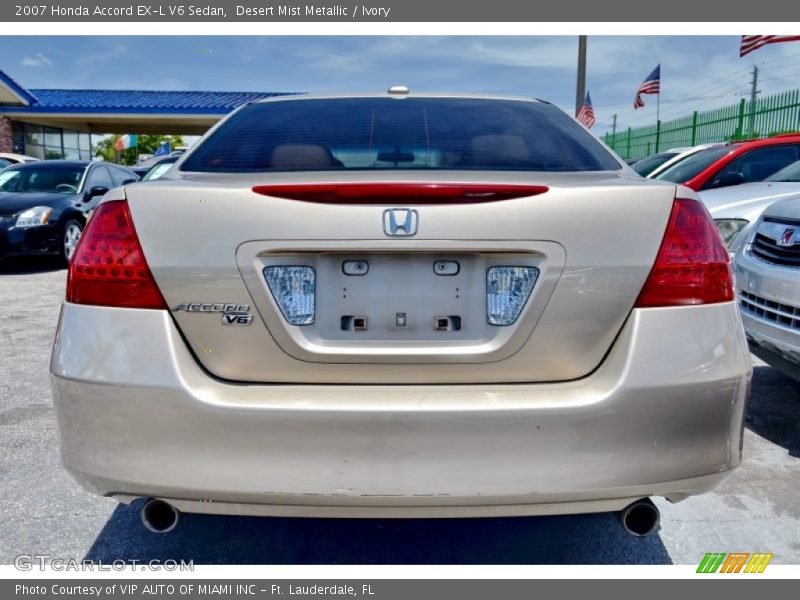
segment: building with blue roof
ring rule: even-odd
[[[252,101],[284,94],[279,92],[167,91],[87,89],[27,89],[0,70],[0,152],[13,152],[41,158],[91,159],[91,134],[104,134],[115,133],[200,135],[223,117],[239,106]]]

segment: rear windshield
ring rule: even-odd
[[[645,176],[649,174],[673,157],[677,155],[677,153],[661,153],[638,161],[630,167],[640,175]]]
[[[145,175],[143,176],[142,181],[146,181],[158,179],[164,175],[173,165],[177,161],[178,157],[173,158],[175,159],[168,159],[158,163],[151,167]]]
[[[787,166],[765,179],[764,181],[773,182],[800,182],[800,161],[797,161]]]
[[[723,147],[711,148],[700,151],[669,168],[656,176],[655,179],[668,181],[676,183],[682,183],[687,182],[692,179],[719,159],[731,152],[732,146],[721,146]]]
[[[180,170],[206,172],[282,172],[289,171],[422,169],[556,171],[596,171],[621,169],[620,165],[606,149],[572,119],[556,108],[545,103],[523,101],[439,98],[388,98],[309,99],[259,103],[248,106],[237,112],[208,137],[183,163]]]

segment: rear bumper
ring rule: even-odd
[[[187,511],[235,514],[346,516],[460,516],[546,514],[615,510],[640,497],[656,495],[678,500],[713,488],[740,462],[743,420],[751,374],[750,361],[737,308],[731,303],[701,307],[635,310],[600,369],[582,380],[552,384],[388,386],[243,385],[216,380],[198,367],[166,312],[64,305],[52,359],[52,382],[64,465],[87,489],[125,501],[142,496],[165,498]]]

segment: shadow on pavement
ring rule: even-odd
[[[782,374],[776,369],[766,366],[756,366],[754,370],[752,390],[746,420],[746,427],[758,435],[786,449],[792,457],[800,457],[800,383]]]
[[[0,260],[0,275],[24,275],[49,272],[61,270],[67,268],[60,264],[58,258],[48,257],[25,257],[27,258],[9,259],[4,259]]]
[[[481,519],[416,519],[410,520],[266,518],[232,517],[184,514],[175,530],[167,534],[154,534],[145,529],[139,518],[142,500],[130,506],[119,505],[85,557],[108,562],[115,560],[194,560],[196,564],[582,564],[671,564],[671,560],[658,534],[645,538],[635,538],[625,533],[613,514]]]

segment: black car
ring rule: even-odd
[[[41,255],[57,255],[66,263],[71,256],[80,237],[88,215],[96,206],[102,196],[111,188],[137,181],[138,177],[130,169],[100,162],[50,160],[17,164],[0,171],[0,259],[20,256]]]

